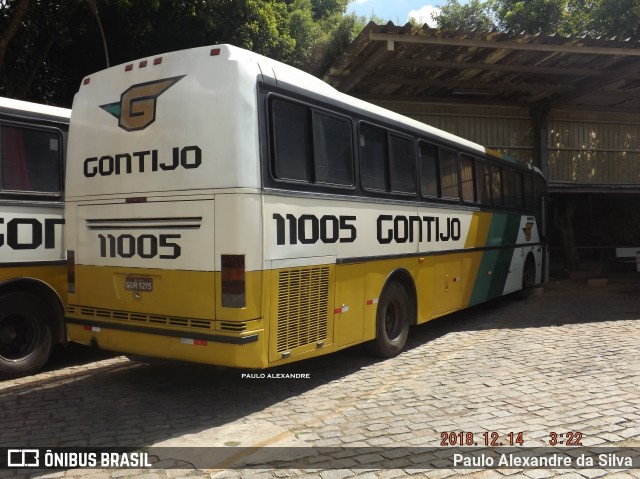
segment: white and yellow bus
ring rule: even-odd
[[[63,240],[63,194],[64,152],[70,115],[70,110],[4,98],[0,98],[0,377],[15,377],[35,372],[47,362],[53,343],[65,341],[64,308],[67,286],[67,274]]]
[[[226,44],[159,55],[115,67],[86,77],[74,99],[69,142],[66,209],[68,257],[75,265],[70,281],[67,327],[70,340],[124,353],[246,368],[265,368],[324,354],[367,341],[370,351],[387,358],[402,351],[410,326],[542,282],[545,274],[544,204],[547,185],[539,171],[473,143],[341,93],[314,77],[268,58]]]

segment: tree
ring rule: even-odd
[[[13,2],[4,2],[0,11],[0,25],[2,25],[2,34],[0,34],[0,71],[1,71],[7,49],[9,44],[20,27],[21,23],[27,12],[29,5],[29,0],[20,0]],[[11,8],[11,3],[15,5]]]
[[[600,0],[596,2],[587,2],[593,4],[593,12],[589,19],[589,30],[594,34],[602,34],[610,37],[617,36],[624,38],[630,37],[637,40],[640,39],[640,0]]]
[[[72,98],[83,77],[106,67],[101,26],[108,45],[110,64],[114,65],[170,51],[218,43],[228,43],[257,52],[318,74],[341,51],[348,46],[357,33],[359,24],[355,16],[345,16],[348,0],[204,0],[193,2],[181,0],[97,0],[97,13],[92,7],[96,0],[50,0],[46,2],[25,0],[0,0],[0,95],[70,107]]]
[[[437,18],[439,28],[450,29],[462,28],[468,30],[478,29],[487,31],[496,28],[505,31],[509,30],[519,32],[570,35],[582,35],[630,38],[640,40],[640,0],[483,0],[472,0],[462,5],[459,0],[449,0],[441,9],[441,13]]]
[[[567,9],[567,0],[496,0],[495,7],[499,27],[505,30],[513,30],[517,32],[540,33],[553,33],[559,31],[563,23]]]
[[[492,10],[493,1],[470,0],[468,3],[462,4],[457,0],[449,0],[446,4],[441,7],[441,13],[433,18],[437,21],[438,28],[446,29],[481,30],[489,31],[495,27],[495,21]]]

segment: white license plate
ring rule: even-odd
[[[140,292],[149,292],[153,291],[153,279],[149,277],[127,276],[125,279],[125,290],[129,291]]]

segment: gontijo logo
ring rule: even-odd
[[[530,241],[532,236],[532,230],[534,223],[532,222],[527,222],[522,230],[524,231],[526,241]]]
[[[122,94],[119,102],[102,105],[100,107],[118,119],[118,123],[119,127],[127,131],[133,131],[142,130],[155,121],[157,104],[158,97],[186,75],[183,75],[134,85],[129,88]]]

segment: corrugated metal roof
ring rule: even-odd
[[[553,109],[582,109],[640,113],[640,42],[623,39],[612,39],[535,35],[496,31],[489,32],[433,29],[426,26],[418,28],[411,25],[397,26],[392,23],[381,25],[370,22],[345,53],[333,63],[324,79],[339,90],[369,101],[401,101],[454,102],[518,106],[540,109],[543,114]]]

